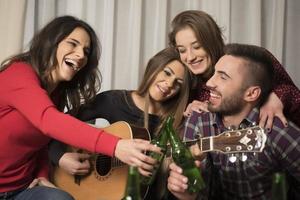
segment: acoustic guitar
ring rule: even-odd
[[[83,176],[77,175],[70,175],[64,170],[58,167],[54,169],[53,180],[56,186],[66,191],[72,195],[76,200],[119,200],[123,197],[127,180],[128,166],[116,158],[112,158],[101,154],[92,154],[90,160],[91,166],[91,170],[89,174]],[[130,139],[137,138],[141,139],[150,140],[150,136],[148,131],[144,128],[137,127],[129,124],[123,121],[118,122],[114,123],[107,127],[102,129],[107,132],[117,136],[124,139]],[[70,151],[78,151],[78,149],[70,148]],[[147,191],[145,188],[143,191]]]
[[[127,179],[127,174],[128,166],[113,158],[99,154],[94,154],[91,160],[92,172],[85,176],[73,176],[66,173],[63,169],[57,168],[54,174],[54,181],[57,186],[68,192],[77,200],[119,200],[123,197]],[[210,152],[215,151],[231,155],[229,160],[233,161],[234,163],[237,157],[244,161],[248,158],[244,153],[257,152],[261,152],[264,148],[266,140],[266,135],[264,130],[258,126],[251,127],[242,129],[226,131],[216,136],[206,137],[195,140],[184,142],[188,145],[197,143],[202,152]],[[108,132],[125,139],[133,138],[150,139],[149,132],[145,129],[132,126],[125,122],[117,122],[103,129]],[[146,195],[147,189],[145,188],[141,188],[144,197]]]

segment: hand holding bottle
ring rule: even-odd
[[[158,171],[165,156],[166,151],[167,147],[168,138],[168,134],[165,129],[165,126],[167,125],[164,124],[161,130],[157,136],[153,139],[151,140],[151,144],[152,144],[160,148],[162,152],[161,153],[153,152],[147,152],[147,156],[148,155],[157,161],[153,169],[148,176],[142,176],[141,179],[141,183],[144,185],[151,185],[154,181],[156,177],[156,175]]]
[[[174,163],[171,163],[169,166],[170,170],[169,179],[168,177],[168,182],[167,186],[169,191],[177,198],[181,200],[192,200],[196,199],[197,194],[195,193],[191,194],[187,191],[188,185],[188,178],[182,174],[183,172],[183,170],[178,166]],[[200,165],[200,164],[199,160],[197,164]]]
[[[199,168],[195,165],[193,156],[189,150],[183,143],[180,139],[177,133],[174,131],[173,126],[173,120],[175,120],[171,117],[168,117],[167,122],[166,129],[169,134],[169,140],[171,144],[172,148],[172,157],[174,161],[183,171],[183,175],[185,175],[188,179],[188,189],[187,187],[188,192],[192,193],[196,193],[203,189],[205,186],[204,182],[200,173]]]
[[[140,139],[121,139],[117,144],[115,152],[115,156],[123,162],[129,165],[138,167],[139,168],[139,172],[143,175],[147,175],[153,168],[156,162],[156,160],[145,154],[144,153],[144,152],[149,151],[151,151],[159,153],[162,152],[160,148],[152,144],[148,141]]]

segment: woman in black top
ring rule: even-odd
[[[102,117],[112,123],[119,121],[125,121],[136,126],[144,127],[148,129],[152,138],[159,132],[160,126],[164,120],[169,115],[173,115],[175,119],[174,127],[179,128],[183,118],[183,113],[188,102],[190,83],[190,78],[187,69],[181,61],[179,56],[175,49],[168,48],[161,51],[149,60],[143,79],[138,89],[133,91],[121,90],[113,90],[100,93],[95,98],[90,104],[82,106],[76,116],[83,121],[87,121]],[[65,153],[62,145],[57,142],[53,142],[50,146],[50,158],[54,164],[58,165],[71,174],[84,174],[89,172],[90,165],[87,159],[89,155],[76,153]],[[162,197],[153,196],[155,192],[150,191],[149,199],[158,199]],[[79,160],[86,160],[80,163]]]

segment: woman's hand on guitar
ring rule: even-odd
[[[57,187],[44,177],[38,177],[40,178],[35,178],[30,184],[28,187],[28,188],[32,188],[36,186],[43,186],[55,188]]]
[[[189,194],[187,190],[188,186],[188,178],[183,175],[182,174],[182,169],[174,163],[172,163],[169,165],[170,171],[168,179],[168,182],[167,186],[170,192],[179,199],[182,200],[192,200],[196,199],[197,194]]]
[[[186,117],[189,117],[193,111],[200,113],[203,112],[208,112],[208,102],[203,102],[196,100],[193,101],[193,102],[188,105],[184,113],[182,114]]]
[[[155,166],[156,160],[146,155],[145,152],[149,151],[153,151],[159,153],[161,153],[161,149],[151,144],[150,143],[149,141],[140,139],[121,139],[117,144],[115,152],[115,156],[123,162],[129,165],[136,166],[138,167],[141,174],[146,176],[149,175],[149,171],[152,171],[154,164]]]
[[[64,169],[68,173],[72,175],[84,175],[88,173],[90,169],[90,164],[89,160],[88,160],[90,156],[89,154],[73,152],[67,152],[60,158],[59,162],[59,166]]]

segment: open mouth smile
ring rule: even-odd
[[[75,71],[78,71],[82,68],[80,67],[79,67],[77,62],[71,59],[66,58],[64,61],[67,65]]]

